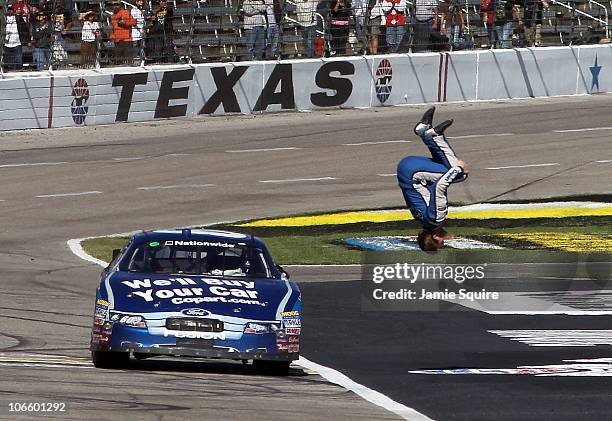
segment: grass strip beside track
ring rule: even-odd
[[[550,250],[560,252],[566,251],[583,253],[592,252],[605,252],[608,260],[612,249],[612,217],[608,216],[553,218],[517,219],[449,220],[446,228],[452,235],[489,242],[510,249],[503,252],[490,250],[482,250],[477,253],[487,259],[519,262],[533,255],[518,252],[522,250]],[[255,227],[242,224],[226,224],[213,227],[256,235],[264,239],[276,261],[281,264],[360,264],[365,256],[363,251],[349,248],[340,244],[342,239],[357,237],[412,235],[416,234],[419,228],[415,221],[402,220],[383,223],[364,222],[349,224],[282,227]],[[95,257],[106,261],[110,260],[113,248],[120,248],[128,239],[113,236],[85,240],[82,245],[87,252]],[[422,260],[426,254],[416,251],[401,252],[404,261],[409,257]]]

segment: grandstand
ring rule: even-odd
[[[138,65],[162,62],[201,63],[242,61],[247,57],[245,32],[243,27],[242,0],[194,0],[190,1],[172,0],[168,3],[174,10],[171,33],[166,35],[173,40],[174,55],[165,51],[164,57],[154,57],[146,48],[134,49],[133,60],[129,60],[128,65]],[[550,0],[548,8],[543,11],[542,46],[574,45],[610,42],[608,18],[612,2],[605,4],[590,0]],[[64,35],[64,47],[67,54],[67,61],[51,60],[51,68],[78,68],[80,64],[79,56],[82,24],[78,17],[88,10],[95,10],[102,34],[98,42],[98,54],[95,66],[106,67],[116,64],[111,58],[113,51],[113,43],[110,38],[112,8],[107,0],[70,0],[71,9],[67,11],[72,17],[73,24]],[[295,0],[281,0],[282,18],[280,24],[281,34],[281,59],[305,57],[305,50],[297,18]],[[487,28],[482,19],[481,0],[453,0],[460,2],[465,24],[464,34],[471,48],[490,48]],[[317,33],[324,48],[319,54],[329,55],[329,0],[319,1],[316,14],[317,24]],[[357,54],[365,49],[352,33],[347,39],[347,54]],[[10,1],[0,0],[0,35],[5,39],[6,25],[5,7]],[[411,24],[407,18],[407,32],[399,52],[410,52],[412,47]],[[24,70],[32,70],[32,47],[23,45]],[[158,7],[157,3],[145,0],[144,15],[149,17]],[[386,52],[384,33],[380,38],[380,53]],[[129,9],[135,6],[125,0],[121,0],[122,7]],[[451,50],[452,45],[441,45],[435,50]],[[519,36],[515,35],[514,46],[522,46]],[[0,51],[4,65],[3,44]],[[39,0],[32,0],[32,4],[37,5]],[[59,0],[51,0],[54,6]],[[412,4],[408,2],[410,11]]]

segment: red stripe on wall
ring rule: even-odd
[[[445,53],[445,62],[444,81],[444,90],[443,101],[446,102],[447,100],[447,91],[448,71],[448,64],[449,66],[450,57],[449,53]]]
[[[442,85],[441,87],[442,81],[442,72],[443,60],[443,56],[444,55],[440,54],[439,71],[438,91],[438,97],[437,101],[440,102],[441,102],[441,93]]]
[[[54,85],[54,78],[52,75],[50,78],[50,91],[49,95],[48,116],[48,128],[52,128],[53,110]]]

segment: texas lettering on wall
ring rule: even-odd
[[[188,104],[191,95],[202,95],[204,102],[196,114],[212,114],[220,110],[226,113],[245,113],[266,111],[272,105],[279,105],[281,110],[296,110],[296,91],[294,83],[294,65],[290,63],[276,64],[268,76],[251,109],[241,107],[237,94],[242,89],[241,84],[257,66],[210,67],[202,70],[210,73],[211,86],[202,86],[194,68],[164,71],[159,84],[154,118],[166,118],[187,116]],[[309,94],[309,100],[312,105],[320,107],[342,106],[353,93],[353,83],[349,77],[355,74],[355,65],[347,61],[333,61],[321,65],[314,75],[313,81],[318,90]],[[119,100],[115,118],[116,122],[128,121],[137,86],[142,86],[151,83],[151,73],[147,72],[126,74],[113,74],[112,79],[112,86],[117,87],[120,92]]]

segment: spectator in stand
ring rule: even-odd
[[[450,49],[450,45],[449,38],[447,32],[447,27],[446,16],[444,12],[439,8],[443,5],[441,3],[440,6],[434,7],[433,12],[434,16],[432,26],[432,31],[430,39],[431,41],[431,47],[432,51],[445,51]]]
[[[21,15],[16,15],[12,5],[7,5],[5,16],[4,42],[3,61],[2,59],[3,68],[7,70],[22,70],[23,66],[23,51],[22,44],[27,44],[30,40],[30,35],[28,27]]]
[[[51,49],[51,61],[53,65],[58,66],[67,64],[68,60],[68,55],[65,46],[65,36],[72,27],[73,25],[71,14],[61,7],[61,4],[57,4],[54,10],[52,22],[53,27],[53,31]]]
[[[244,27],[246,34],[247,60],[259,60],[263,58],[265,47],[265,40],[267,7],[264,0],[245,0],[243,4],[244,16]]]
[[[398,52],[401,43],[405,34],[405,20],[406,4],[405,0],[383,0],[382,9],[385,16],[386,38],[389,53],[394,53]]]
[[[55,8],[54,7],[54,0],[39,0],[36,7],[37,11],[43,11],[46,15],[51,21],[51,15],[52,15]]]
[[[543,15],[543,9],[548,9],[549,6],[547,0],[525,0],[524,5],[524,23],[527,41],[529,46],[538,47],[541,45],[541,31]]]
[[[96,66],[97,58],[98,41],[100,37],[100,29],[99,22],[95,21],[96,15],[94,11],[87,11],[82,17],[83,23],[81,34],[80,65],[85,68]]]
[[[370,34],[369,43],[370,48],[369,53],[374,55],[378,53],[379,39],[381,32],[383,13],[382,4],[384,0],[369,0],[368,10],[370,11],[369,16],[369,21],[368,25]]]
[[[333,5],[330,11],[331,20],[330,21],[331,45],[331,55],[346,55],[346,45],[348,40],[350,19],[352,15],[350,0],[333,0]]]
[[[494,13],[494,0],[482,0],[481,7],[482,17],[482,21],[487,30],[489,38],[490,48],[493,48],[494,38],[495,40]]]
[[[43,70],[49,66],[51,55],[51,46],[53,30],[50,22],[43,11],[39,11],[35,13],[36,18],[31,27],[31,45],[33,48],[33,59],[37,70]]]
[[[124,64],[129,64],[134,55],[133,53],[131,39],[131,29],[136,26],[136,21],[127,9],[122,8],[120,1],[115,1],[112,3],[113,9],[113,15],[111,16],[112,32],[111,38],[114,43],[113,54],[113,64],[117,65]]]
[[[413,52],[424,51],[428,51],[431,46],[431,36],[433,28],[433,9],[438,4],[437,0],[415,0],[415,17],[413,25],[414,32],[413,47]]]
[[[26,0],[15,0],[12,4],[13,10],[16,16],[21,16],[25,23],[25,24],[29,26],[33,23],[31,18],[32,18],[35,11],[35,8],[29,4]]]
[[[168,5],[166,0],[159,0],[159,7],[156,12],[152,15],[148,32],[149,36],[146,41],[147,54],[153,61],[166,63],[167,62],[176,62],[176,57],[173,38],[174,32],[172,19],[174,14],[173,8]]]
[[[309,58],[315,57],[316,20],[316,16],[317,0],[298,0],[296,4],[297,20],[301,28],[304,47]]]
[[[131,16],[135,19],[137,25],[132,28],[132,38],[133,46],[135,50],[137,55],[143,59],[144,57],[144,27],[145,23],[144,10],[144,0],[135,0],[135,6],[130,11]]]
[[[513,0],[493,0],[494,26],[495,26],[494,37],[491,41],[492,48],[500,48],[507,49],[512,48],[511,39],[513,32],[513,23],[516,10]]]
[[[464,22],[463,15],[460,3],[456,0],[445,0],[436,7],[436,14],[441,18],[438,21],[438,30],[447,37],[450,44],[454,49],[464,49],[466,44],[461,42],[464,29]]]
[[[267,34],[267,41],[270,45],[271,49],[271,58],[275,59],[280,58],[280,53],[279,49],[280,43],[280,36],[279,23],[281,22],[282,12],[281,6],[279,0],[265,0],[266,8]]]
[[[368,0],[353,0],[353,13],[355,21],[355,30],[357,38],[361,46],[359,54],[365,54],[367,49],[368,41],[367,29],[366,22],[366,14],[368,10]]]
[[[75,0],[52,0],[56,2],[56,4],[60,4],[63,9],[68,13],[72,21],[73,20],[78,19],[79,15],[79,13],[76,7],[75,8],[76,2]]]

